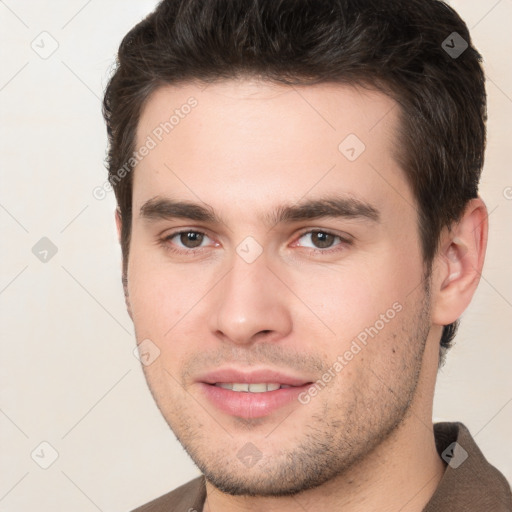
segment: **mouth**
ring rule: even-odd
[[[285,408],[289,409],[301,405],[298,399],[299,394],[307,390],[313,381],[273,371],[265,370],[246,372],[230,369],[224,369],[202,376],[197,383],[203,395],[211,405],[219,411],[230,416],[248,419],[269,416],[273,413]]]
[[[213,385],[223,388],[238,392],[261,393],[269,391],[274,391],[280,389],[284,389],[294,387],[289,385],[276,383],[230,383],[220,382]]]

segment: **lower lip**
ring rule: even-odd
[[[217,408],[230,415],[248,419],[264,417],[284,406],[294,402],[299,403],[298,396],[312,385],[308,384],[301,386],[297,386],[259,393],[241,392],[234,391],[210,384],[200,383],[201,390],[206,396]]]

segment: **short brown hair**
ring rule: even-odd
[[[442,228],[460,219],[468,200],[478,196],[478,184],[484,160],[486,109],[485,77],[480,63],[482,59],[472,44],[467,26],[453,9],[440,0],[163,0],[151,14],[129,31],[120,44],[115,71],[105,91],[103,110],[109,141],[107,163],[110,181],[114,189],[122,222],[121,242],[125,282],[131,232],[132,172],[123,173],[123,179],[118,179],[118,170],[126,167],[135,149],[136,130],[142,109],[152,92],[163,85],[195,81],[207,83],[233,78],[250,77],[291,85],[309,85],[328,82],[360,85],[380,90],[400,104],[400,127],[396,155],[416,198],[424,261],[429,274]],[[444,327],[440,343],[443,350],[449,348],[457,330],[456,322]]]

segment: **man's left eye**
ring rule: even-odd
[[[313,230],[308,232],[304,233],[300,236],[299,240],[309,238],[312,245],[306,245],[306,247],[310,247],[314,249],[328,249],[332,247],[337,238],[343,245],[343,243],[347,244],[351,242],[350,241],[340,236],[326,231],[318,230]],[[341,244],[339,243],[334,245],[336,246]]]

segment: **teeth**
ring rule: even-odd
[[[269,389],[267,389],[267,384],[263,383],[258,384],[254,383],[252,383],[247,385],[247,389],[242,390],[244,391],[248,391],[254,393],[258,393],[265,392]]]
[[[287,388],[292,386],[285,385],[281,385],[277,383],[216,383],[215,385],[222,388],[227,389],[238,392],[242,391],[245,392],[259,393],[263,392],[272,391],[282,388]]]
[[[245,392],[249,391],[249,384],[245,383],[233,383],[232,388],[233,391],[245,391]]]

